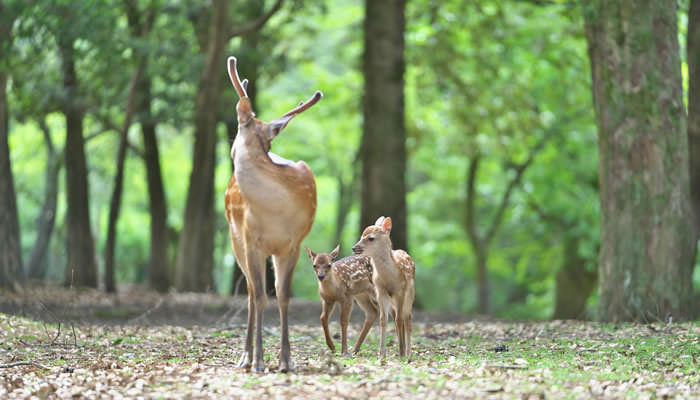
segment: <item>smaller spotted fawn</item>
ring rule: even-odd
[[[376,320],[378,312],[375,303],[375,291],[372,281],[372,268],[369,257],[355,255],[333,262],[339,251],[339,245],[330,253],[315,253],[306,246],[307,254],[312,261],[316,276],[318,280],[319,294],[322,301],[322,312],[320,318],[324,332],[327,345],[331,351],[335,353],[335,347],[328,329],[328,320],[337,301],[341,307],[340,315],[342,354],[347,354],[347,330],[354,299],[364,311],[365,319],[363,327],[352,352],[357,353],[372,325]]]

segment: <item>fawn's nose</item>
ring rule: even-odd
[[[356,254],[361,254],[362,252],[362,247],[360,245],[356,245],[352,247],[353,252]]]
[[[317,276],[317,277],[319,281],[323,281],[325,277],[325,274],[320,274],[318,275]]]

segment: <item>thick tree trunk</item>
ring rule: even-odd
[[[22,264],[18,217],[13,178],[10,161],[9,146],[9,114],[6,93],[6,87],[8,78],[7,57],[10,45],[10,32],[11,24],[4,6],[0,4],[0,287],[14,289],[16,285],[23,281],[24,275]]]
[[[688,169],[688,159],[685,111],[683,107],[675,0],[656,1],[640,0],[607,1],[597,0],[587,5],[585,17],[592,71],[593,93],[599,137],[601,197],[601,251],[599,271],[599,318],[605,321],[686,319],[691,316],[693,247]]]
[[[697,242],[700,237],[700,0],[691,0],[688,18],[687,51],[687,58],[689,79],[688,102],[688,137],[691,192],[692,205],[694,213],[694,238],[697,251]]]
[[[151,83],[147,77],[141,81],[140,91],[141,104],[139,108],[142,120],[141,127],[143,138],[149,197],[149,209],[151,218],[150,231],[150,250],[149,283],[152,288],[160,292],[165,292],[169,289],[171,281],[168,252],[169,236],[167,222],[167,206],[159,158],[159,151],[156,133],[156,123],[152,120],[151,109]]]
[[[395,248],[406,249],[407,245],[405,172],[406,166],[404,106],[404,77],[405,65],[404,56],[405,0],[388,0],[384,1],[366,0],[364,31],[364,67],[365,87],[363,103],[363,131],[361,149],[362,171],[360,232],[367,226],[373,224],[379,216],[391,217],[393,222],[391,237]]]
[[[58,177],[61,167],[60,154],[55,151],[49,128],[43,118],[39,123],[46,142],[47,152],[47,162],[45,174],[44,202],[36,223],[37,237],[32,248],[29,260],[26,266],[27,276],[31,279],[35,279],[40,280],[44,278],[46,273],[46,264],[45,260],[54,228],[57,203],[58,189]]]
[[[564,245],[564,258],[563,263],[556,276],[555,303],[555,308],[552,319],[580,319],[585,317],[585,314],[587,301],[595,286],[597,279],[597,273],[586,270],[586,260],[579,255],[579,242],[578,238],[567,238]]]
[[[66,234],[67,240],[66,246],[67,260],[65,278],[65,285],[97,287],[97,270],[95,260],[94,244],[90,226],[88,183],[85,151],[84,150],[83,125],[84,112],[78,100],[79,93],[72,40],[59,40],[59,46],[65,93],[66,97],[61,107],[66,119],[65,163],[66,171],[67,211],[66,220],[67,230]]]
[[[212,14],[212,22],[210,27],[208,45],[197,91],[195,114],[195,137],[193,167],[190,177],[183,230],[181,232],[176,263],[176,288],[181,291],[203,291],[213,288],[212,270],[213,266],[214,230],[215,225],[214,214],[214,169],[216,141],[216,113],[222,79],[225,75],[224,60],[224,49],[229,37],[227,31],[230,26],[228,19],[228,2],[224,0],[214,0]]]

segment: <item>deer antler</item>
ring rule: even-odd
[[[247,85],[241,82],[237,69],[237,60],[234,56],[228,57],[228,70],[230,78],[240,98],[244,98],[248,97],[245,87]],[[245,81],[247,84],[247,78]]]
[[[323,96],[322,91],[316,91],[312,97],[305,102],[301,102],[298,106],[284,114],[281,118],[294,116],[306,110],[318,102]]]

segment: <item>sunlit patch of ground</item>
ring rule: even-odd
[[[279,336],[276,317],[265,328],[266,365],[270,371],[255,375],[235,366],[241,352],[245,333],[243,324],[226,321],[240,309],[224,303],[216,312],[225,322],[182,326],[145,323],[157,312],[158,298],[154,297],[151,306],[118,322],[104,323],[100,318],[68,319],[49,323],[0,313],[0,364],[25,363],[0,369],[0,398],[132,398],[140,396],[148,398],[422,398],[587,398],[596,397],[657,398],[670,397],[697,398],[700,388],[697,360],[700,356],[700,323],[647,324],[603,324],[588,322],[533,322],[469,321],[456,323],[430,322],[428,313],[414,325],[413,354],[410,360],[397,358],[397,345],[391,336],[387,360],[377,359],[377,327],[372,329],[359,355],[349,356],[331,355],[327,350],[315,308],[307,312],[313,320],[291,325],[292,350],[296,368],[292,374],[276,373]],[[361,323],[353,323],[350,330],[350,344],[354,342]],[[339,332],[335,322],[330,329]]]

